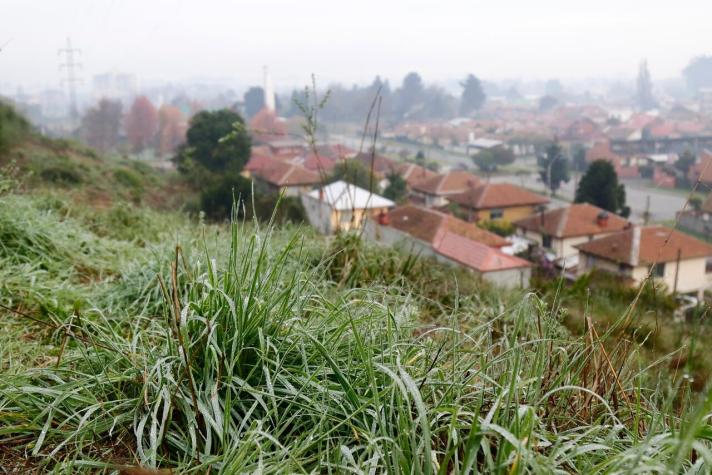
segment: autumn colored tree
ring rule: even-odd
[[[158,113],[153,105],[147,97],[143,96],[139,96],[134,101],[126,117],[126,121],[125,125],[128,140],[134,152],[140,152],[152,145],[158,130]]]
[[[157,152],[159,156],[164,156],[168,154],[173,154],[185,140],[187,124],[180,109],[177,107],[169,105],[162,105],[158,112],[158,135]]]
[[[80,134],[83,140],[90,146],[104,152],[114,149],[118,143],[122,111],[122,106],[120,102],[107,99],[101,99],[97,105],[88,110],[82,119],[80,130]]]

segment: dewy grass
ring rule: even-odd
[[[302,228],[280,230],[237,222],[229,227],[185,230],[154,245],[121,243],[91,235],[77,220],[53,220],[18,197],[3,197],[0,206],[12,202],[22,216],[4,215],[4,236],[13,235],[12,245],[5,242],[0,257],[14,273],[23,265],[35,270],[34,293],[47,300],[63,281],[84,303],[59,315],[48,308],[44,317],[59,325],[51,331],[1,309],[4,326],[0,336],[0,392],[0,466],[75,472],[116,471],[123,467],[170,468],[177,472],[264,473],[540,473],[707,472],[712,461],[708,420],[712,398],[692,394],[686,382],[670,389],[637,366],[635,347],[603,348],[594,327],[577,339],[562,329],[557,303],[540,301],[534,294],[510,296],[460,275],[462,293],[445,284],[449,272],[433,263],[361,244],[346,236],[329,248]],[[12,299],[22,288],[17,279],[0,297],[17,310],[34,311],[37,301]],[[24,333],[22,324],[37,341],[28,349],[16,342]],[[112,271],[94,273],[96,282],[80,278],[85,267]],[[85,236],[85,251],[65,234]],[[385,277],[376,272],[379,261]]]

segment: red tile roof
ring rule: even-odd
[[[301,165],[308,170],[319,173],[324,173],[328,174],[332,172],[337,162],[336,158],[320,155],[315,155],[314,153],[310,153],[301,160]]]
[[[412,163],[397,163],[394,168],[395,172],[401,175],[410,188],[419,183],[437,176],[436,173],[422,166]]]
[[[521,187],[507,183],[486,183],[461,193],[448,197],[448,200],[461,206],[475,210],[513,207],[531,205],[531,206],[548,204],[550,200],[543,196],[529,191]]]
[[[657,262],[666,262],[677,261],[679,251],[681,260],[712,256],[712,246],[684,233],[662,226],[636,227],[576,246],[582,252],[603,258],[607,260],[634,266],[644,265],[648,266]]]
[[[352,159],[359,161],[368,170],[373,169],[374,172],[381,177],[385,177],[389,173],[397,166],[397,162],[386,157],[378,154],[367,152],[362,152],[355,155]]]
[[[388,213],[389,225],[399,230],[407,233],[423,241],[433,244],[436,235],[442,231],[447,231],[492,247],[502,247],[508,245],[507,241],[502,237],[452,216],[435,210],[410,205],[406,205],[393,209]]]
[[[476,186],[480,183],[480,179],[476,176],[466,171],[453,171],[446,174],[437,175],[431,178],[420,182],[414,185],[412,189],[426,194],[438,196],[445,196],[464,192]]]
[[[616,166],[618,166],[622,160],[622,157],[614,153],[610,148],[610,143],[607,141],[602,141],[594,144],[586,153],[586,162],[592,162],[598,160],[605,160],[611,162]]]
[[[253,152],[250,158],[243,169],[253,173],[268,167],[274,164],[277,160],[269,155],[261,154],[257,154]]]
[[[499,250],[457,234],[444,230],[440,230],[435,238],[433,245],[433,249],[440,254],[452,260],[482,273],[511,269],[531,267],[531,264],[523,259],[505,254]]]
[[[321,178],[318,174],[308,170],[298,165],[288,163],[279,161],[276,161],[271,165],[256,171],[254,175],[258,178],[272,185],[280,187],[283,186],[296,186],[317,185],[321,183]]]
[[[518,220],[513,223],[516,227],[544,235],[548,235],[560,238],[567,238],[581,236],[587,236],[620,231],[624,229],[628,223],[624,218],[587,203],[583,203],[555,209]],[[598,220],[601,213],[607,213],[607,219],[604,227]]]

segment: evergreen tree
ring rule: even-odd
[[[463,88],[460,104],[460,114],[466,116],[480,109],[485,102],[486,96],[483,90],[481,82],[476,76],[471,74],[460,84]]]
[[[640,65],[637,81],[637,91],[636,95],[638,108],[643,111],[647,111],[656,107],[656,103],[652,93],[652,84],[650,74],[647,65],[647,61],[643,60]]]
[[[603,160],[596,160],[589,167],[587,171],[582,177],[575,194],[575,203],[589,203],[611,212],[627,217],[631,210],[626,205],[626,200],[625,187],[618,182],[618,177],[614,167],[609,161]]]

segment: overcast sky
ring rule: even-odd
[[[0,53],[0,83],[31,87],[59,85],[58,50],[70,35],[75,46],[82,49],[85,82],[95,74],[111,70],[134,73],[142,80],[184,80],[201,77],[228,79],[240,91],[246,84],[261,83],[262,65],[270,66],[277,89],[306,83],[313,72],[320,82],[369,82],[377,73],[398,82],[407,71],[418,70],[426,81],[445,81],[471,72],[485,79],[542,79],[557,77],[564,81],[592,77],[633,79],[640,59],[647,58],[653,79],[677,77],[692,56],[712,53],[712,0],[595,0],[591,1],[551,0],[356,0],[1,0],[0,5],[0,46],[11,40]]]

